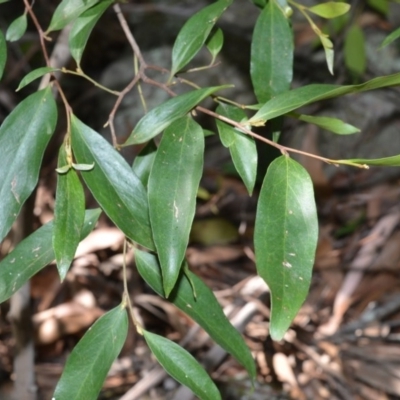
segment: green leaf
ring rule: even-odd
[[[63,166],[56,168],[55,171],[59,174],[64,174],[68,172],[71,168],[71,166],[69,165],[63,165]]]
[[[52,244],[53,228],[53,220],[37,230],[17,245],[0,263],[0,304],[8,299],[33,276],[48,264],[54,260],[55,256]],[[81,233],[80,239],[83,240],[92,230],[95,226],[101,212],[100,208],[86,211],[84,224]]]
[[[333,44],[329,38],[323,35],[320,35],[319,37],[322,43],[324,49],[326,61],[329,72],[333,75],[334,74],[333,70],[334,64],[334,55]]]
[[[53,15],[49,26],[46,33],[53,31],[62,29],[71,22],[81,15],[82,13],[101,1],[102,0],[62,0],[57,7]]]
[[[48,67],[43,67],[36,69],[27,74],[21,81],[16,91],[18,91],[33,81],[39,78],[48,73],[56,71],[60,71],[59,70],[58,68]]]
[[[23,100],[4,121],[0,129],[0,147],[1,151],[0,166],[1,175],[0,184],[0,242],[4,239],[18,215],[22,206],[37,184],[40,167],[45,149],[55,128],[57,117],[57,108],[49,86],[47,88],[33,94]]]
[[[254,4],[260,8],[265,8],[263,7],[267,4],[267,0],[251,0]]]
[[[225,86],[209,87],[210,88],[199,89],[180,95],[170,99],[148,112],[138,123],[124,145],[125,146],[135,144],[145,143],[160,133],[172,123],[184,116],[196,106],[204,99],[216,91],[227,87],[226,84]]]
[[[382,48],[388,45],[400,37],[400,27],[399,27],[387,36],[382,43],[380,47],[381,48]]]
[[[109,311],[97,320],[75,347],[68,358],[61,377],[56,387],[53,397],[56,400],[97,400],[104,381],[110,369],[112,364],[119,354],[126,339],[128,331],[128,317],[124,305],[120,305]]]
[[[94,167],[95,164],[94,163],[90,164],[77,164],[73,163],[71,164],[74,170],[79,171],[91,171]]]
[[[171,77],[188,64],[200,50],[208,37],[213,27],[218,19],[226,9],[232,2],[234,0],[220,0],[204,8],[190,18],[189,18],[180,31],[175,41],[172,51],[172,58]]]
[[[67,173],[58,175],[54,216],[53,248],[55,253],[57,266],[61,281],[63,281],[73,260],[77,248],[80,241],[81,232],[84,221],[85,213],[85,198],[82,185],[74,169],[70,169]],[[62,146],[59,153],[58,164],[60,167],[67,164],[67,157],[65,147]]]
[[[78,66],[80,65],[81,59],[89,37],[93,29],[97,22],[106,10],[113,2],[113,0],[104,0],[100,2],[100,3],[85,11],[76,19],[71,29],[69,36],[69,46],[72,56],[75,60]]]
[[[379,12],[385,16],[387,16],[389,12],[389,6],[390,2],[386,0],[367,0],[367,5]],[[396,0],[395,1],[398,3],[398,1]]]
[[[219,27],[214,34],[207,40],[206,44],[207,48],[211,54],[212,58],[212,60],[210,64],[214,63],[217,56],[220,52],[223,46],[224,39],[223,32]]]
[[[201,279],[191,272],[187,271],[190,281],[187,276],[181,272],[175,288],[170,295],[168,300],[192,318],[209,334],[211,338],[235,358],[240,363],[245,367],[252,379],[256,379],[256,369],[254,361],[250,351],[239,332],[233,327],[225,315],[213,292],[210,289]],[[140,274],[147,283],[159,296],[164,297],[164,293],[161,272],[156,256],[136,249],[135,252],[135,259],[137,268]],[[194,296],[190,280],[196,289],[196,299]]]
[[[348,31],[347,35],[345,36],[344,49],[344,58],[346,67],[352,72],[358,75],[362,75],[366,70],[367,60],[366,58],[365,41],[364,35],[362,29],[356,25],[352,25]]]
[[[24,34],[26,32],[27,26],[27,16],[24,12],[24,14],[17,18],[11,23],[6,32],[6,40],[11,42],[19,40]]]
[[[153,165],[156,154],[157,147],[152,139],[147,144],[142,150],[135,158],[132,166],[132,170],[141,181],[145,188],[146,186],[147,188],[149,176]]]
[[[292,80],[293,66],[293,33],[288,21],[280,8],[275,1],[270,1],[261,12],[254,29],[251,47],[251,67],[250,72],[252,82],[256,96],[259,102],[265,102],[276,95],[289,89]]]
[[[264,125],[266,121],[285,114],[303,106],[322,100],[333,98],[353,93],[357,93],[391,86],[396,86],[400,84],[400,73],[390,75],[376,78],[358,85],[345,85],[313,84],[305,86],[283,93],[279,94],[261,106],[258,112],[248,121],[250,125],[257,126]]]
[[[270,164],[261,189],[257,210],[254,236],[257,272],[269,286],[271,293],[271,304],[270,333],[273,340],[280,340],[284,335],[308,294],[318,235],[318,222],[312,182],[306,170],[297,162],[286,156],[281,156]]]
[[[101,207],[109,217],[127,237],[145,247],[154,250],[148,210],[148,204],[146,191],[139,179],[119,153],[100,135],[84,124],[74,116],[71,116],[71,124],[72,146],[77,161],[81,164],[96,164],[91,171],[81,171],[84,181]]]
[[[4,35],[2,31],[0,29],[0,81],[3,75],[7,59],[7,47]]]
[[[204,145],[204,137],[202,129],[189,115],[172,123],[164,133],[155,157],[148,184],[148,194],[150,218],[154,241],[158,253],[163,274],[164,290],[168,297],[177,280],[189,240],[189,236],[195,212],[196,198],[198,188],[203,169]]]
[[[350,5],[343,2],[337,2],[329,1],[327,2],[318,4],[314,6],[308,8],[308,12],[309,11],[319,16],[324,18],[329,19],[335,18],[345,14],[349,11]]]
[[[219,391],[209,376],[203,368],[195,359],[191,354],[177,344],[165,338],[147,331],[143,331],[144,337],[150,349],[158,361],[162,366],[175,380],[191,389],[194,394],[202,400],[218,400],[222,398]]]
[[[232,159],[236,169],[243,180],[250,195],[252,194],[257,176],[257,165],[258,159],[256,145],[254,139],[231,126],[217,119],[216,121],[221,140],[224,146],[229,148]],[[239,122],[247,118],[247,117],[244,111],[234,106],[221,103],[217,108],[216,112],[235,121]]]
[[[354,164],[368,165],[375,166],[400,166],[400,155],[395,155],[397,156],[393,156],[377,159],[357,159],[339,160],[340,162],[344,164],[347,162]]]
[[[305,122],[314,124],[322,128],[337,134],[344,135],[352,134],[360,132],[360,129],[357,128],[350,124],[346,123],[340,119],[329,117],[312,116],[303,114],[291,113],[290,112],[289,116]]]

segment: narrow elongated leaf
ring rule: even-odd
[[[207,40],[206,44],[207,48],[211,54],[212,58],[211,64],[213,64],[217,56],[220,52],[223,46],[224,39],[223,32],[219,27],[214,34]]]
[[[53,220],[37,230],[17,245],[12,252],[7,255],[0,263],[0,304],[8,299],[28,280],[48,264],[54,260],[55,256],[52,244],[52,239],[54,227]],[[84,224],[81,233],[80,239],[83,240],[92,230],[95,226],[101,212],[100,208],[86,211]]]
[[[52,72],[60,70],[58,68],[48,67],[42,67],[37,69],[36,69],[27,74],[21,81],[16,91],[18,91],[33,81],[41,77],[46,74]]]
[[[232,2],[234,0],[220,0],[204,8],[187,20],[187,21],[180,31],[177,37],[172,50],[172,59],[171,76],[173,76],[180,70],[188,64],[198,52],[204,44],[212,29],[218,19],[226,9]]]
[[[72,116],[71,131],[73,152],[79,164],[94,164],[94,168],[89,171],[81,171],[84,181],[101,207],[109,217],[127,237],[147,248],[154,250],[148,210],[148,204],[146,191],[141,182],[123,158],[103,137],[84,124],[74,116]]]
[[[363,32],[361,28],[356,25],[352,25],[348,31],[345,38],[344,49],[344,58],[346,67],[352,72],[358,75],[362,75],[366,71],[367,62],[365,44],[365,40]]]
[[[158,361],[162,366],[173,378],[193,391],[194,394],[202,400],[220,400],[221,396],[217,387],[203,368],[195,359],[191,354],[177,344],[165,338],[147,331],[143,331],[143,335],[150,349]]]
[[[252,194],[257,176],[257,165],[258,159],[256,145],[253,138],[241,132],[229,125],[217,119],[216,121],[221,140],[225,147],[229,148],[232,159],[236,169],[243,180],[250,195]],[[221,103],[218,107],[216,111],[222,115],[238,122],[245,120],[247,116],[243,110],[233,106]]]
[[[326,61],[327,61],[327,66],[329,71],[332,75],[334,74],[333,70],[334,64],[334,55],[333,44],[331,40],[329,39],[328,35],[321,33],[318,34],[324,49]]]
[[[291,113],[290,116],[305,122],[314,124],[322,128],[337,134],[344,135],[353,134],[361,131],[352,125],[345,122],[339,119],[331,117],[327,117],[313,116],[302,114]]]
[[[391,166],[395,167],[400,166],[400,155],[395,155],[397,156],[393,156],[376,159],[357,159],[339,160],[344,162],[346,161],[357,164],[369,165],[374,166]]]
[[[6,40],[11,42],[19,40],[24,34],[26,32],[27,26],[27,16],[24,12],[24,14],[17,18],[11,23],[6,32]]]
[[[172,292],[168,300],[192,318],[209,334],[211,338],[235,358],[240,363],[245,367],[252,379],[256,378],[256,370],[254,361],[249,349],[240,334],[231,324],[225,315],[213,292],[210,289],[203,281],[188,270],[185,274],[181,273],[176,286]],[[137,268],[140,274],[150,287],[159,295],[164,297],[164,293],[162,281],[161,270],[155,255],[138,250],[135,250],[135,259]],[[191,281],[196,291],[196,299],[194,296]]]
[[[156,153],[157,147],[152,139],[148,143],[136,157],[133,163],[132,168],[133,171],[141,181],[144,186],[147,187],[148,183],[149,176],[152,168]]]
[[[380,47],[381,48],[382,48],[388,45],[400,37],[400,27],[399,27],[387,36],[382,43]]]
[[[72,21],[84,12],[102,0],[62,0],[58,6],[53,14],[51,21],[46,33],[53,31],[62,29]]]
[[[293,33],[288,20],[285,16],[280,8],[275,1],[270,1],[262,11],[258,18],[254,29],[251,47],[251,65],[250,74],[256,96],[259,102],[265,102],[276,95],[289,89],[292,80],[293,66]]]
[[[84,221],[85,213],[85,198],[82,185],[74,169],[70,169],[67,173],[58,175],[54,216],[53,248],[55,253],[57,266],[61,281],[64,279],[73,260],[77,248],[80,241],[81,232]],[[58,166],[61,167],[67,165],[67,158],[65,148],[66,147],[62,146],[59,153]]]
[[[0,184],[0,242],[4,239],[18,215],[22,206],[37,184],[39,171],[44,151],[55,128],[57,117],[57,108],[49,86],[47,88],[33,94],[22,101],[4,121],[0,129],[0,147],[1,151],[0,166],[1,175]]]
[[[72,56],[75,60],[78,66],[80,65],[80,62],[89,37],[94,27],[107,8],[113,3],[113,0],[104,0],[100,2],[100,3],[85,11],[77,18],[72,27],[69,36],[69,46]]]
[[[0,29],[0,80],[2,78],[6,63],[7,59],[7,48],[6,41],[4,35]]]
[[[189,239],[189,235],[195,212],[196,197],[203,168],[204,138],[202,129],[191,117],[186,116],[171,124],[164,133],[157,152],[150,175],[148,185],[148,193],[150,217],[154,241],[160,260],[163,276],[164,289],[167,297],[175,285],[184,258]]]
[[[390,75],[376,78],[358,85],[344,85],[346,86],[323,84],[313,84],[301,87],[278,95],[270,100],[260,107],[259,111],[249,120],[249,124],[256,126],[264,125],[267,120],[283,115],[296,109],[314,102],[353,93],[357,93],[391,86],[395,86],[400,84],[400,73]]]
[[[345,14],[350,10],[350,5],[342,2],[329,1],[327,2],[318,4],[314,6],[308,8],[308,12],[309,11],[315,14],[324,18],[329,19],[335,18]]]
[[[146,114],[138,123],[124,145],[125,146],[135,144],[145,143],[160,133],[165,129],[173,122],[184,116],[207,97],[216,91],[228,87],[226,86],[220,86],[194,90],[170,99],[162,104],[156,107]]]
[[[306,170],[297,162],[286,156],[281,156],[272,162],[265,177],[261,190],[257,209],[254,239],[255,243],[256,263],[258,273],[267,283],[271,292],[271,308],[270,331],[271,337],[275,340],[280,340],[283,336],[303,303],[308,293],[318,236],[318,223],[312,182]]]
[[[56,387],[53,397],[54,400],[97,400],[104,381],[112,364],[119,354],[126,339],[128,330],[128,320],[127,313],[123,304],[111,310],[98,319],[86,333],[73,350],[68,359],[60,379]]]

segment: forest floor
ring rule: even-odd
[[[129,283],[133,303],[146,327],[184,345],[208,370],[221,389],[224,399],[359,399],[384,400],[400,398],[400,279],[399,274],[400,252],[399,207],[400,189],[398,180],[378,183],[360,190],[358,182],[367,182],[371,176],[362,171],[351,174],[341,171],[332,178],[318,181],[316,190],[320,221],[320,233],[310,293],[283,341],[272,342],[268,334],[269,306],[268,287],[256,276],[252,238],[257,195],[250,199],[239,179],[208,171],[201,185],[210,196],[199,204],[187,256],[191,269],[211,287],[232,323],[241,331],[256,360],[258,375],[254,392],[243,368],[214,344],[194,322],[166,300],[155,295],[143,282],[136,272],[132,250],[127,255],[130,270]],[[95,229],[80,245],[74,262],[65,280],[61,285],[54,265],[48,266],[32,279],[31,292],[36,311],[33,317],[36,330],[36,373],[38,385],[44,400],[50,399],[66,358],[85,331],[99,316],[120,302],[122,290],[123,235],[103,216]],[[123,400],[145,399],[191,400],[191,394],[168,377],[151,355],[142,338],[131,325],[126,343],[119,358],[114,364],[105,383],[101,399],[119,398]],[[13,339],[6,317],[7,308],[3,306],[0,317],[0,365],[3,373],[12,378]],[[43,182],[38,191],[35,211],[42,224],[52,218],[53,195]],[[314,180],[324,175],[322,165],[307,165]],[[9,382],[2,389],[5,396]]]

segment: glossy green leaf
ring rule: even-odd
[[[132,170],[141,181],[145,188],[146,186],[147,188],[149,176],[152,168],[156,153],[157,147],[153,140],[150,140],[146,146],[142,150],[135,158],[132,166]]]
[[[77,248],[80,241],[81,232],[84,221],[85,213],[85,198],[82,185],[74,169],[70,169],[67,173],[58,175],[54,215],[53,247],[56,258],[57,266],[61,281],[63,281],[73,260]],[[66,147],[62,146],[59,153],[58,164],[60,167],[67,164],[67,158],[65,148]]]
[[[237,171],[243,180],[247,189],[251,195],[253,191],[257,174],[257,165],[258,159],[256,145],[254,139],[231,126],[217,119],[216,121],[221,140],[225,147],[228,147],[234,164]],[[217,108],[216,112],[222,115],[238,122],[239,122],[247,118],[246,114],[243,110],[231,105],[221,103]]]
[[[382,48],[388,45],[400,37],[400,27],[399,27],[387,36],[382,43],[380,47],[381,48]]]
[[[5,38],[3,33],[0,29],[0,81],[3,75],[7,59],[7,47]]]
[[[180,31],[175,41],[172,51],[172,59],[171,76],[173,76],[190,62],[203,46],[217,20],[231,3],[234,0],[219,0],[210,5],[205,7],[190,18],[189,18]]]
[[[68,358],[61,377],[56,387],[53,397],[54,400],[97,400],[98,396],[112,364],[119,354],[126,339],[128,331],[128,318],[125,306],[120,305],[109,311],[97,320],[75,347]]]
[[[6,32],[6,40],[11,42],[19,40],[24,34],[26,32],[27,26],[27,16],[24,12],[24,14],[17,18],[11,23]]]
[[[106,10],[113,2],[113,0],[104,0],[99,3],[85,11],[76,19],[71,29],[69,36],[69,46],[72,56],[75,60],[78,65],[80,65],[81,59],[89,37],[93,29],[97,22]]]
[[[33,81],[41,77],[46,74],[52,72],[60,70],[58,68],[48,67],[42,67],[37,69],[36,69],[27,74],[21,81],[16,91],[18,91]]]
[[[143,335],[150,349],[158,361],[162,366],[175,380],[191,389],[194,394],[202,400],[220,400],[221,396],[218,389],[207,373],[194,357],[179,345],[165,338],[147,331],[143,331]]]
[[[266,121],[285,114],[303,106],[319,101],[349,94],[362,92],[390,86],[396,86],[400,84],[400,73],[390,75],[376,78],[358,85],[345,85],[313,84],[301,87],[278,95],[270,100],[260,107],[259,111],[248,121],[250,125],[257,126],[264,125]]]
[[[99,134],[84,124],[73,115],[71,121],[72,146],[77,162],[85,164],[95,164],[93,169],[89,171],[80,171],[86,184],[99,204],[108,216],[127,237],[145,247],[154,250],[148,210],[147,193],[141,182],[120,154]]]
[[[214,34],[207,40],[206,44],[207,48],[211,54],[212,58],[211,64],[213,64],[215,60],[215,59],[220,52],[223,46],[224,39],[223,32],[219,27]]]
[[[303,114],[292,113],[288,115],[299,120],[316,125],[323,129],[325,129],[334,133],[342,135],[354,134],[355,133],[360,132],[360,130],[352,125],[345,122],[339,119],[331,117],[312,116]]]
[[[17,245],[0,263],[0,304],[8,299],[33,276],[56,258],[55,256],[52,244],[53,230],[53,220],[34,232]],[[101,212],[100,208],[86,211],[84,224],[81,233],[80,239],[83,240],[92,230],[95,226]]]
[[[363,32],[361,28],[356,25],[352,25],[348,31],[345,37],[344,48],[344,59],[346,67],[352,72],[358,75],[362,75],[366,71],[367,62],[365,46],[365,40]]]
[[[204,282],[192,272],[188,271],[189,280],[186,274],[181,273],[176,286],[172,292],[168,300],[192,318],[209,334],[211,338],[235,358],[240,363],[245,367],[252,379],[256,378],[256,369],[254,361],[250,351],[239,332],[233,327],[225,315],[214,294]],[[140,274],[150,287],[159,295],[164,297],[164,293],[162,281],[161,270],[155,255],[135,249],[135,259],[137,268]],[[196,292],[196,299],[194,296],[190,280],[193,284]]]
[[[328,1],[328,2],[321,3],[314,6],[308,8],[308,12],[309,11],[319,16],[324,18],[329,19],[335,18],[345,14],[350,10],[350,5],[343,2]]]
[[[22,206],[37,184],[40,167],[45,149],[55,128],[57,117],[57,108],[49,86],[47,88],[33,94],[21,101],[5,120],[0,128],[0,147],[1,151],[0,166],[1,175],[0,184],[0,242],[4,239],[18,215]]]
[[[288,21],[280,8],[275,1],[270,1],[265,7],[258,18],[254,29],[251,47],[251,67],[250,72],[252,82],[256,96],[259,102],[265,102],[276,95],[289,89],[292,80],[293,66],[293,52],[294,48],[293,39],[293,33]]]
[[[286,156],[281,156],[270,164],[261,189],[257,210],[254,236],[257,271],[269,286],[271,293],[271,304],[270,333],[273,340],[280,340],[284,335],[308,294],[318,237],[318,222],[312,182],[306,170],[297,162]]]
[[[183,117],[203,100],[216,91],[228,87],[226,86],[216,86],[192,91],[175,97],[170,99],[148,112],[138,123],[127,140],[124,146],[135,144],[145,143],[160,133],[165,129],[173,122]]]
[[[154,241],[159,257],[163,275],[164,290],[168,297],[175,284],[184,258],[189,239],[190,231],[195,213],[196,197],[203,168],[204,146],[204,137],[202,129],[189,115],[176,121],[167,128],[160,142],[150,175],[148,185],[148,193],[150,217]]]
[[[62,0],[59,4],[54,12],[49,26],[46,33],[53,31],[62,29],[71,22],[81,15],[85,11],[97,4],[100,0]]]
[[[391,166],[395,167],[400,166],[400,155],[395,155],[397,156],[393,156],[377,159],[357,159],[339,160],[344,163],[349,162],[355,164],[367,165],[376,166]]]

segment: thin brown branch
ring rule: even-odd
[[[113,7],[118,19],[126,37],[132,48],[134,53],[137,57],[139,61],[141,68],[145,69],[147,65],[143,57],[139,47],[135,39],[123,14],[119,4],[117,2]]]
[[[140,78],[140,73],[138,73],[130,83],[120,92],[111,112],[110,112],[108,120],[105,126],[109,126],[110,128],[113,144],[113,145],[116,149],[119,145],[118,144],[114,123],[114,121],[116,113],[122,101],[125,96],[138,82]]]

